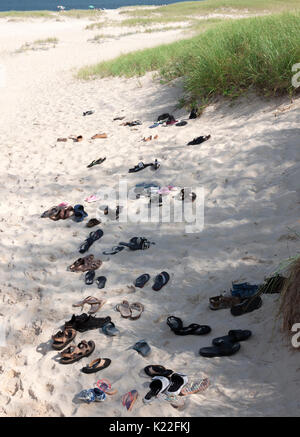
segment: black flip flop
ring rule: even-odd
[[[211,327],[206,325],[201,325],[193,323],[194,324],[190,324],[188,327],[184,327],[180,329],[173,329],[173,332],[177,335],[182,335],[180,336],[189,335],[203,335],[207,334],[211,332]]]
[[[149,376],[151,377],[158,376],[162,376],[169,377],[173,372],[172,370],[168,369],[161,365],[149,365],[144,368],[145,373]]]
[[[204,357],[213,357],[230,356],[234,354],[239,351],[240,347],[240,343],[236,343],[224,342],[222,345],[218,346],[209,347],[201,348],[199,352],[200,355]]]
[[[182,121],[177,123],[174,125],[179,127],[187,125],[187,122],[186,121]]]
[[[94,360],[87,366],[82,368],[81,371],[84,373],[89,374],[97,372],[106,368],[111,364],[111,360],[107,358],[102,358],[104,359],[99,358]],[[101,363],[102,360],[102,365]]]
[[[90,110],[83,112],[83,116],[91,115],[95,112],[93,110]]]
[[[155,277],[154,282],[154,284],[152,288],[154,291],[158,291],[169,282],[170,277],[168,273],[164,271],[163,271]]]
[[[149,281],[150,277],[150,275],[146,273],[147,274],[144,274],[138,277],[135,281],[134,285],[139,288],[143,288],[148,281]]]
[[[97,229],[99,230],[90,233],[88,238],[86,239],[84,243],[82,243],[79,249],[79,252],[83,254],[84,253],[90,248],[93,243],[102,237],[104,233],[103,232],[101,229]]]
[[[167,319],[167,324],[170,328],[172,330],[178,330],[183,328],[183,323],[181,319],[177,317],[173,316],[169,316]]]
[[[116,254],[124,249],[124,246],[115,246],[110,250],[103,251],[103,254],[106,255],[112,255]]]
[[[85,275],[85,281],[86,285],[92,285],[94,281],[95,273],[95,271],[93,270],[89,270],[91,271],[87,271]]]
[[[88,166],[87,164],[87,168],[90,168],[96,165],[99,165],[103,163],[106,159],[106,157],[102,158],[97,159],[99,160],[93,160]]]
[[[103,276],[101,276],[97,278],[96,281],[98,288],[100,289],[104,288],[107,280],[107,278]]]
[[[188,143],[186,144],[189,145],[197,145],[202,143],[203,142],[207,141],[211,136],[212,135],[209,135],[205,136],[200,136],[196,138],[195,138],[191,141]]]
[[[212,340],[213,345],[218,346],[222,345],[225,342],[234,343],[242,341],[249,339],[252,334],[253,333],[249,330],[229,330],[228,335],[216,338]]]

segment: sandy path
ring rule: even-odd
[[[0,170],[2,209],[1,224],[1,316],[7,335],[5,347],[1,347],[1,415],[24,416],[29,415],[124,416],[119,395],[136,388],[142,397],[146,393],[148,381],[139,371],[147,364],[160,363],[187,374],[192,378],[208,376],[212,384],[206,394],[190,397],[183,412],[178,412],[166,403],[157,402],[145,407],[140,398],[132,414],[137,416],[278,415],[299,415],[299,356],[284,345],[275,317],[278,307],[278,296],[264,296],[262,309],[235,319],[227,310],[212,312],[208,309],[208,298],[230,288],[232,281],[261,282],[265,275],[273,271],[279,261],[295,254],[298,247],[297,238],[289,229],[299,229],[299,99],[287,110],[274,115],[278,105],[288,106],[288,102],[263,102],[251,96],[233,105],[226,104],[208,108],[201,118],[190,122],[183,128],[157,128],[158,141],[150,143],[139,142],[142,137],[154,133],[147,128],[160,113],[173,112],[178,118],[187,115],[175,109],[181,85],[167,87],[151,81],[151,74],[141,80],[107,79],[80,83],[72,77],[75,68],[131,50],[161,43],[161,34],[131,36],[97,46],[86,41],[85,20],[61,23],[5,23],[0,26],[2,60],[8,73],[8,80],[0,98],[1,117],[0,140],[2,147]],[[116,188],[119,178],[127,178],[130,187],[141,181],[155,180],[161,183],[205,188],[205,228],[201,234],[185,234],[183,224],[159,225],[109,222],[103,225],[104,238],[89,251],[101,257],[102,250],[136,235],[144,235],[157,244],[147,251],[106,257],[99,273],[108,277],[107,287],[103,291],[84,285],[83,275],[66,272],[66,267],[79,256],[78,247],[88,234],[84,225],[68,221],[54,222],[38,218],[43,210],[64,200],[72,204],[78,203],[104,185]],[[90,294],[106,298],[107,302],[98,316],[110,315],[122,333],[112,340],[97,330],[78,335],[76,340],[93,339],[97,344],[94,356],[111,357],[112,365],[99,376],[109,378],[120,392],[102,404],[82,405],[73,400],[80,389],[92,387],[97,378],[79,373],[86,359],[66,368],[58,364],[49,344],[50,337],[73,312],[72,303]],[[233,327],[253,329],[253,338],[242,345],[241,351],[233,357],[208,360],[199,357],[198,350]],[[180,317],[187,323],[195,322],[212,325],[212,333],[202,338],[174,336],[166,325],[166,317],[172,314]],[[150,285],[133,293],[127,288],[139,274],[147,272],[153,277],[162,270],[170,271],[171,283],[159,293],[152,292]],[[112,308],[126,297],[131,301],[141,301],[146,309],[140,320],[132,322],[121,318]],[[56,48],[41,52],[11,53],[25,42],[55,35],[60,41]],[[146,170],[130,177],[127,172],[130,166],[157,158],[163,163],[157,173]],[[152,354],[147,360],[128,348],[141,338],[146,338],[152,346]],[[125,114],[128,120],[139,118],[144,124],[133,131],[112,121],[113,117]],[[186,142],[198,135],[211,133],[212,139],[199,147],[186,147]],[[82,143],[57,143],[56,138],[80,133],[85,138]],[[87,171],[86,165],[100,155],[108,158],[103,165]],[[98,131],[108,132],[108,140],[92,141],[88,139]],[[176,31],[163,33],[164,42],[180,37]],[[94,217],[98,204],[85,204],[90,217]],[[91,117],[82,117],[82,112],[88,109],[96,110]],[[144,205],[131,200],[132,211]]]

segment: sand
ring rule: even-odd
[[[1,224],[1,345],[0,416],[11,416],[282,416],[299,415],[299,353],[291,348],[282,337],[277,319],[278,295],[264,295],[261,309],[236,318],[227,310],[212,312],[208,307],[208,298],[231,288],[232,281],[259,283],[284,259],[297,253],[299,242],[294,231],[299,231],[299,118],[300,100],[281,99],[265,101],[250,95],[232,103],[224,102],[208,107],[200,118],[189,121],[187,127],[148,128],[162,112],[171,112],[179,119],[187,117],[186,109],[175,109],[181,92],[180,80],[172,85],[162,85],[149,74],[140,79],[102,79],[86,82],[75,80],[74,74],[78,68],[126,52],[175,40],[181,37],[181,30],[125,36],[98,45],[87,41],[95,32],[85,30],[88,20],[65,19],[59,22],[51,20],[14,21],[0,20],[1,65],[5,68],[7,81],[0,94],[1,121],[0,126],[1,160],[0,164]],[[101,226],[105,236],[88,251],[104,261],[98,273],[108,278],[106,289],[84,285],[83,274],[67,272],[66,267],[79,257],[78,248],[89,232],[84,222],[76,224],[71,220],[54,222],[39,217],[44,210],[63,201],[83,204],[91,219],[100,203],[87,203],[83,200],[104,186],[116,188],[120,179],[127,179],[129,188],[140,182],[156,181],[163,185],[203,187],[205,191],[205,224],[202,233],[186,233],[183,223],[121,223],[111,220]],[[97,329],[77,336],[75,341],[94,340],[97,348],[91,358],[108,357],[113,361],[110,367],[95,375],[85,375],[79,370],[89,362],[89,358],[69,366],[62,366],[57,361],[57,353],[51,349],[50,338],[71,315],[81,313],[71,305],[90,294],[108,300],[97,316],[111,316],[121,335],[110,339]],[[209,377],[211,385],[205,393],[188,397],[184,410],[178,411],[166,402],[157,400],[146,406],[142,401],[150,381],[141,371],[147,364],[159,364],[187,374],[191,379]],[[206,359],[197,355],[200,347],[209,346],[213,338],[225,334],[231,328],[252,329],[253,335],[235,356],[224,358]],[[78,402],[75,397],[81,390],[93,387],[98,378],[109,378],[118,393],[102,403],[86,405]],[[165,323],[168,315],[180,316],[186,325],[192,322],[211,325],[212,333],[202,337],[180,337],[173,334]],[[134,236],[144,236],[157,243],[147,251],[123,252],[111,257],[102,255],[102,251]],[[143,302],[145,311],[137,322],[124,319],[113,308],[126,297],[131,302]],[[51,37],[59,38],[57,45],[46,50],[28,50],[16,53],[24,43]],[[140,161],[149,162],[155,158],[160,159],[161,167],[155,174],[148,169],[128,176],[128,169]],[[131,413],[124,411],[120,396],[131,389],[138,389],[139,397]],[[158,293],[151,289],[154,276],[164,269],[171,277],[169,284]],[[152,347],[152,354],[145,359],[129,347],[144,337]],[[141,273],[151,274],[151,282],[143,289],[128,288]],[[134,130],[112,119],[117,116],[125,116],[127,122],[139,118],[143,123]],[[211,139],[200,146],[187,147],[186,143],[197,136],[211,134]],[[56,138],[82,134],[83,142],[58,143]],[[103,155],[108,159],[100,166],[87,170],[86,165]],[[138,211],[144,201],[130,200],[131,211]],[[108,139],[89,140],[97,132],[107,132]],[[142,143],[142,137],[157,134],[158,140]],[[91,109],[96,113],[83,118],[82,112]]]

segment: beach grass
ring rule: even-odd
[[[292,74],[292,65],[300,62],[300,13],[285,13],[278,15],[228,20],[217,23],[211,28],[196,36],[176,42],[119,56],[118,58],[81,69],[78,74],[79,78],[86,79],[109,76],[123,76],[128,77],[141,76],[150,71],[159,71],[160,76],[165,80],[172,80],[178,78],[183,78],[186,99],[211,99],[217,96],[225,96],[234,97],[240,95],[248,90],[254,90],[266,96],[295,92],[291,84]]]
[[[120,11],[120,14],[129,15],[133,17],[153,17],[158,16],[171,18],[172,17],[203,15],[210,13],[248,12],[252,13],[273,12],[271,13],[299,10],[300,8],[300,4],[299,0],[207,0],[203,1],[180,2],[162,6],[155,8],[128,8],[125,10]]]

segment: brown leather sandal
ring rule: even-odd
[[[61,350],[65,347],[75,338],[77,333],[75,329],[71,328],[67,328],[63,330],[65,331],[58,331],[55,335],[51,336],[53,341],[52,348],[56,350]]]
[[[86,341],[84,340],[77,345],[79,346],[72,346],[68,347],[65,351],[61,352],[61,356],[60,363],[63,364],[70,364],[80,360],[81,358],[86,357],[87,357],[92,354],[95,348],[95,343],[92,341]]]
[[[210,309],[215,310],[223,309],[226,308],[230,308],[235,305],[240,303],[241,299],[239,297],[227,296],[219,295],[221,296],[216,296],[212,297],[209,299],[209,303]]]
[[[90,254],[92,255],[85,256],[87,257],[80,258],[74,262],[70,267],[69,265],[69,270],[73,272],[85,272],[91,270],[96,270],[102,265],[102,261],[100,260],[94,260],[94,255]]]

